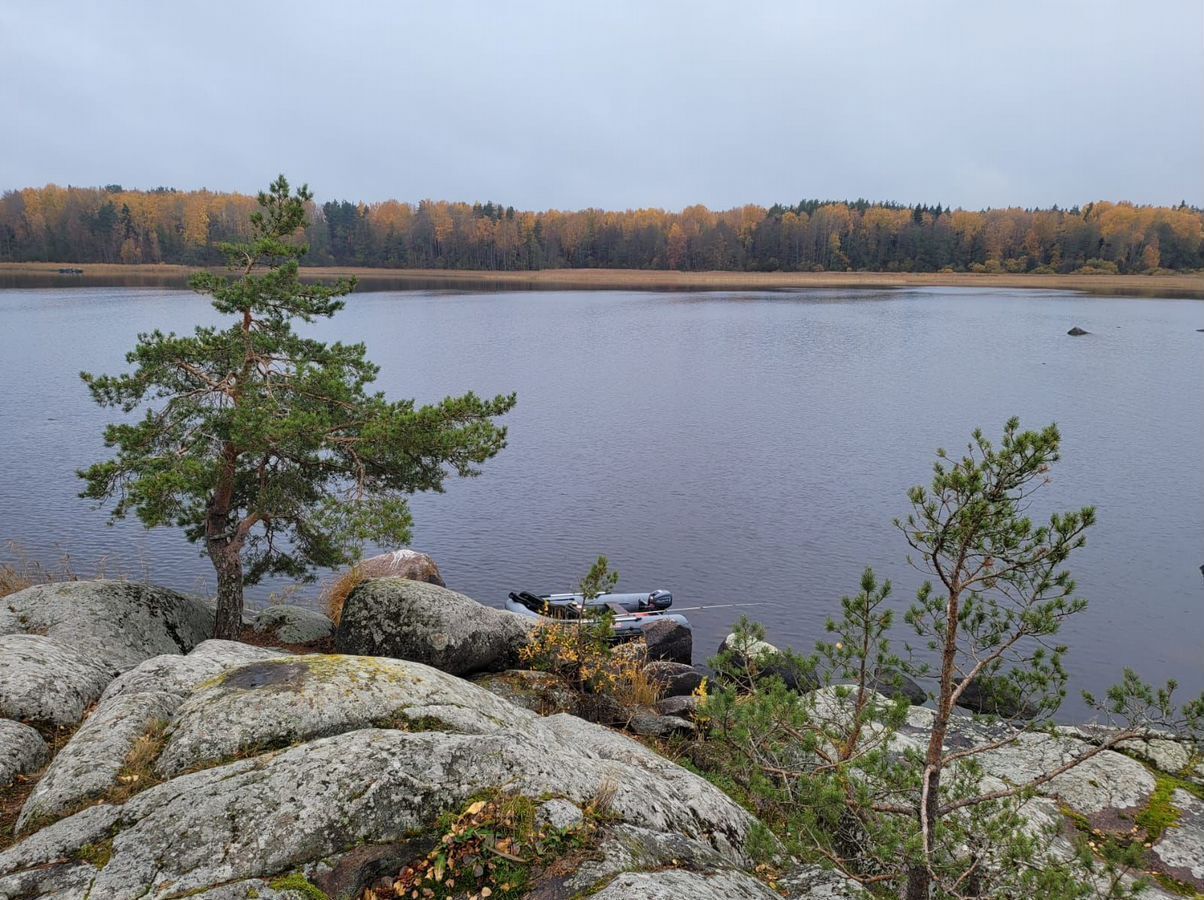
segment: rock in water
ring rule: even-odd
[[[332,636],[335,626],[328,617],[318,612],[300,607],[282,604],[276,604],[264,608],[255,615],[252,621],[252,629],[258,633],[270,635],[283,644],[308,644],[323,640]]]
[[[1066,333],[1070,336],[1083,336],[1091,333],[1077,326],[1070,328],[1070,330]]]
[[[397,577],[434,584],[441,587],[446,587],[436,562],[428,555],[408,548],[404,548],[364,560],[356,566],[356,570],[365,578]]]
[[[642,628],[647,647],[647,660],[651,662],[660,661],[680,663],[688,665],[692,663],[692,633],[690,629],[672,620],[660,619]]]
[[[982,714],[998,716],[1004,718],[1031,719],[1035,717],[1037,711],[1022,699],[1011,684],[1001,679],[989,679],[981,676],[968,685],[957,701],[957,706]],[[961,679],[954,678],[955,684],[961,684]]]
[[[912,679],[902,673],[892,669],[886,669],[875,673],[869,686],[877,692],[893,699],[897,697],[905,697],[912,706],[922,706],[927,700],[927,692]]]
[[[395,577],[368,580],[357,586],[346,600],[335,636],[335,649],[340,653],[389,657],[419,662],[456,675],[485,671],[495,671],[512,667],[534,621],[510,612],[485,606],[468,597],[431,584]]]

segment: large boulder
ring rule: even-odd
[[[356,571],[364,578],[396,577],[429,583],[442,587],[446,586],[436,563],[429,555],[407,548],[403,548],[366,559],[357,564]]]
[[[338,653],[389,657],[419,662],[455,675],[498,670],[512,667],[534,621],[513,613],[485,606],[465,596],[434,585],[396,577],[371,579],[358,585],[346,600],[335,636],[335,648]]]
[[[812,673],[804,671],[776,646],[766,641],[754,638],[748,635],[732,632],[727,635],[719,645],[719,655],[727,660],[729,664],[719,675],[747,681],[747,672],[756,680],[772,677],[779,678],[789,689],[804,693],[815,690],[819,685]]]
[[[49,749],[37,730],[27,725],[7,719],[0,719],[0,789],[7,787],[19,775],[31,773],[41,768],[50,758]]]
[[[705,859],[707,879],[755,891],[745,844],[755,820],[714,786],[624,736],[569,715],[537,716],[462,680],[414,662],[332,656],[284,657],[249,663],[195,685],[173,714],[158,768],[162,781],[121,802],[101,803],[53,822],[35,821],[21,840],[0,855],[0,897],[88,896],[124,900],[189,896],[229,898],[288,896],[288,885],[340,874],[347,895],[355,896],[419,834],[429,833],[437,819],[486,791],[504,790],[545,801],[555,798],[583,810],[601,795],[609,799],[603,847],[628,846],[622,859],[591,856],[582,891],[601,891],[622,870],[681,868]],[[99,766],[115,752],[90,739],[85,744]],[[153,692],[117,693],[108,704],[147,700]],[[640,836],[622,839],[622,828]]]
[[[646,658],[649,662],[660,661],[679,663],[688,665],[692,663],[692,629],[670,619],[658,619],[650,624],[643,627],[642,631],[646,645]]]
[[[160,775],[170,777],[200,766],[209,766],[258,750],[369,727],[419,728],[444,727],[468,734],[489,733],[531,715],[468,682],[421,665],[391,659],[332,655],[285,656],[236,667],[199,686],[182,704],[172,720],[163,751],[155,766]]]
[[[701,670],[685,663],[662,661],[653,661],[644,667],[644,674],[661,688],[661,696],[666,697],[677,697],[691,694],[700,686],[705,676]]]
[[[1037,710],[1020,695],[1010,682],[997,678],[980,677],[969,683],[957,701],[957,705],[977,713],[1011,719],[1033,719],[1037,714]],[[958,678],[954,683],[960,686],[962,680]]]
[[[147,691],[173,693],[183,699],[199,685],[222,674],[226,670],[250,663],[284,656],[281,651],[257,647],[233,641],[211,639],[198,644],[187,656],[166,655],[150,658],[109,683],[101,698],[102,704],[113,697]]]
[[[155,740],[193,689],[216,678],[228,669],[282,656],[280,652],[227,641],[211,640],[200,643],[188,656],[166,655],[152,658],[109,683],[95,709],[58,754],[37,783],[21,811],[16,827],[18,832],[27,830],[39,821],[58,816],[104,796],[118,788],[128,759],[140,740]]]
[[[577,714],[580,707],[581,695],[564,679],[553,673],[535,670],[507,670],[499,673],[487,673],[477,678],[474,683],[516,705],[541,715],[564,712]]]
[[[79,721],[85,711],[101,694],[112,676],[108,670],[85,656],[44,636],[32,634],[10,634],[0,636],[0,717],[57,726],[67,726]]]
[[[893,669],[882,669],[874,673],[868,686],[877,692],[892,699],[905,698],[913,706],[923,705],[928,699],[927,692],[915,681],[903,673]]]
[[[123,581],[97,580],[39,584],[0,599],[0,634],[37,634],[73,651],[86,661],[109,672],[111,678],[152,656],[185,653],[213,634],[215,611],[203,600],[151,585]]]
[[[252,629],[258,634],[265,635],[283,644],[294,645],[314,644],[332,637],[335,628],[334,623],[326,616],[318,612],[301,607],[283,604],[274,604],[266,607],[255,614],[251,622]]]

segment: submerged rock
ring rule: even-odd
[[[442,587],[446,586],[436,563],[429,555],[407,548],[403,548],[366,559],[357,564],[356,571],[365,578],[397,577],[429,583]]]
[[[1066,333],[1070,336],[1083,336],[1091,333],[1077,326],[1070,328],[1070,330]]]
[[[300,607],[283,604],[276,604],[265,607],[252,618],[251,627],[256,633],[268,635],[283,644],[311,644],[333,636],[335,624],[326,616],[318,612]]]
[[[335,636],[335,649],[341,653],[390,657],[418,662],[455,674],[502,670],[513,665],[534,621],[504,610],[487,607],[468,597],[434,585],[395,577],[368,580],[357,586],[346,600]]]

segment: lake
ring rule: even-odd
[[[1095,504],[1099,522],[1071,566],[1090,608],[1065,630],[1073,688],[1103,689],[1130,664],[1150,679],[1178,678],[1186,694],[1204,689],[1204,333],[1204,305],[1198,301],[1090,297],[1052,292],[930,288],[895,291],[846,290],[760,293],[534,292],[379,292],[354,295],[342,314],[314,331],[325,339],[365,340],[386,394],[429,401],[471,389],[483,394],[518,391],[508,447],[477,479],[452,482],[446,494],[414,498],[414,546],[434,555],[450,587],[495,605],[512,589],[563,590],[572,587],[598,554],[607,554],[628,590],[669,588],[679,606],[752,603],[756,606],[694,611],[696,658],[703,661],[743,611],[764,623],[774,643],[807,649],[868,564],[893,581],[900,610],[922,580],[906,563],[906,543],[890,522],[908,511],[906,488],[929,480],[936,447],[960,450],[976,425],[996,436],[1009,415],[1034,428],[1056,420],[1063,432],[1063,457],[1034,513]],[[154,328],[181,331],[216,319],[203,297],[161,288],[0,289],[0,536],[48,563],[67,552],[75,569],[141,576],[184,590],[209,590],[210,564],[172,530],[147,532],[134,522],[105,527],[105,514],[79,498],[74,470],[104,456],[100,432],[111,413],[93,406],[76,373],[119,371],[137,332]],[[291,601],[312,604],[319,588],[309,585]],[[276,583],[251,592],[258,603],[283,587]],[[1092,333],[1078,339],[1065,335],[1076,324]]]

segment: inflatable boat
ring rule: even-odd
[[[564,594],[538,595],[527,592],[511,592],[505,602],[505,609],[527,617],[557,622],[574,621],[610,611],[613,615],[612,624],[614,641],[630,640],[641,636],[645,628],[656,622],[672,621],[690,630],[689,621],[684,615],[666,612],[673,596],[667,590],[638,594],[604,594],[583,605],[581,594]]]
[[[601,610],[609,609],[613,612],[648,612],[668,609],[673,603],[672,592],[665,590],[655,590],[647,593],[603,593],[585,603],[582,593],[565,593],[542,595],[536,595],[525,592],[519,592],[518,596],[524,598],[522,602],[526,604],[533,600],[537,602],[541,611],[545,606],[554,607],[571,607]]]

